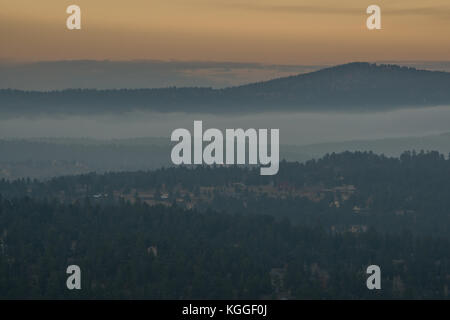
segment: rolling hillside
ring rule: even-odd
[[[162,112],[198,112],[215,113],[277,111],[358,112],[363,111],[375,112],[410,107],[418,107],[444,105],[450,105],[450,73],[444,72],[419,70],[412,68],[393,65],[379,65],[361,62],[336,66],[309,73],[224,89],[200,88],[196,87],[190,88],[128,89],[108,90],[74,89],[47,92],[14,90],[10,89],[0,90],[0,112],[5,116],[11,116],[27,114],[86,114],[121,113],[136,110],[144,110]]]

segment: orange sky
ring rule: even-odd
[[[99,59],[121,60],[140,59],[234,61],[286,64],[309,64],[340,63],[357,60],[361,61],[392,60],[450,60],[450,0],[444,0],[288,0],[69,0],[0,0],[0,59],[25,61],[32,60]],[[382,10],[382,30],[368,31],[365,26],[367,5],[378,4]],[[66,6],[76,4],[82,8],[82,30],[70,31],[66,29]]]

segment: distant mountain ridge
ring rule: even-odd
[[[50,113],[75,114],[118,113],[136,110],[144,110],[162,112],[204,112],[211,113],[277,111],[310,111],[323,112],[328,111],[375,112],[410,107],[418,107],[444,105],[450,105],[450,72],[418,70],[414,68],[391,65],[380,65],[363,62],[354,62],[304,74],[222,89],[191,87],[179,88],[175,87],[155,89],[125,89],[109,90],[75,89],[45,92],[5,89],[0,91],[0,112],[5,115]]]
[[[143,138],[100,140],[85,138],[42,138],[20,139],[0,139],[0,180],[4,178],[13,179],[27,177],[45,179],[53,176],[85,173],[95,171],[99,173],[109,171],[113,172],[124,171],[149,170],[173,165],[170,159],[170,154],[173,144],[168,138]],[[280,159],[303,162],[308,160],[322,158],[325,154],[360,151],[371,151],[377,154],[383,154],[390,157],[399,157],[404,151],[436,151],[446,156],[450,154],[450,132],[442,134],[368,140],[359,140],[301,145],[280,145]]]

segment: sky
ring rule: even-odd
[[[125,1],[93,0],[0,0],[0,61],[105,60],[134,60],[151,59],[169,61],[218,61],[275,64],[326,65],[357,61],[399,60],[404,61],[444,61],[450,58],[450,1],[446,0],[319,0],[129,0]],[[72,4],[80,5],[82,15],[82,30],[66,30],[66,7]],[[369,31],[366,27],[366,8],[373,4],[380,5],[382,14],[382,30]]]

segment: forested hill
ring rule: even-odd
[[[328,155],[318,160],[312,160],[305,163],[281,162],[278,175],[272,176],[260,176],[258,168],[228,167],[201,167],[189,168],[183,167],[169,168],[146,172],[141,171],[83,175],[60,177],[45,181],[24,179],[12,181],[0,180],[0,196],[5,199],[28,197],[40,199],[54,198],[64,203],[82,202],[87,199],[96,203],[109,204],[124,200],[135,202],[142,201],[150,205],[178,206],[202,210],[211,208],[232,213],[261,214],[271,215],[305,225],[319,226],[335,230],[374,227],[381,231],[398,233],[403,230],[410,230],[418,233],[446,237],[450,236],[450,201],[449,192],[450,160],[437,152],[405,153],[399,158],[390,158],[366,152],[347,152]]]
[[[217,113],[230,112],[277,111],[283,110],[292,111],[372,111],[389,110],[398,108],[443,105],[450,105],[450,73],[433,71],[428,71],[394,65],[380,65],[356,62],[324,69],[309,73],[224,89],[194,88],[126,89],[109,90],[75,89],[45,92],[5,89],[0,91],[0,112],[4,115],[51,113],[75,114],[128,112],[134,110],[148,110],[166,112],[189,111]]]
[[[221,167],[173,168],[148,172],[93,174],[57,178],[43,182],[27,180],[8,181],[0,180],[0,299],[312,299],[449,299],[450,277],[450,196],[450,160],[436,152],[422,153],[405,153],[399,158],[389,158],[371,153],[346,153],[327,156],[307,163],[283,163],[277,176],[259,176],[258,171],[247,168]],[[374,263],[382,268],[382,290],[366,290],[366,268]],[[82,290],[66,290],[66,267],[73,264],[80,266],[82,273]]]
[[[63,205],[52,202],[24,198],[11,201],[0,199],[0,218],[2,229],[0,236],[0,299],[389,299],[448,299],[450,257],[449,240],[409,235],[384,235],[372,230],[362,234],[329,234],[321,230],[292,225],[287,222],[277,222],[269,216],[233,215],[211,211],[203,214],[178,208],[152,207],[139,203],[102,206],[78,203]],[[383,267],[382,290],[366,290],[366,267],[375,263]],[[79,265],[82,271],[82,290],[66,290],[66,267],[72,264]]]

